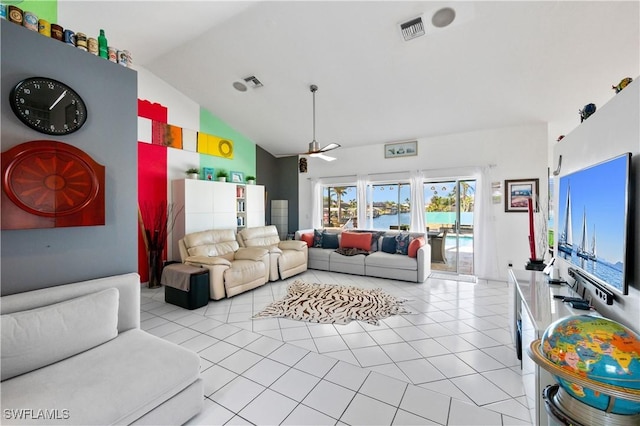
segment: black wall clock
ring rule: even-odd
[[[87,119],[87,110],[84,102],[77,92],[65,84],[54,79],[43,77],[32,77],[20,81],[12,90],[10,94],[10,102],[12,109],[18,118],[29,127],[40,132],[51,135],[64,135],[72,133],[81,128]]]

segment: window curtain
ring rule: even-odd
[[[424,177],[422,172],[418,171],[412,171],[410,179],[410,194],[411,198],[410,215],[410,230],[413,232],[426,232],[425,216],[424,183]]]
[[[322,187],[321,183],[319,179],[311,179],[312,193],[312,207],[311,211],[312,219],[311,223],[313,228],[316,229],[322,228],[323,222],[322,220],[323,216],[322,191]]]
[[[356,195],[357,209],[357,221],[359,229],[371,229],[373,225],[369,223],[369,219],[367,216],[367,191],[368,179],[366,175],[357,175],[357,191]]]
[[[494,208],[492,204],[492,190],[491,185],[492,179],[492,166],[488,166],[480,169],[477,175],[477,187],[474,221],[474,264],[475,274],[478,278],[492,280],[501,280],[500,276],[498,262],[496,224],[496,218],[493,212]]]

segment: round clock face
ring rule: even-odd
[[[84,101],[73,89],[61,82],[46,77],[34,77],[20,81],[12,90],[10,96],[10,103],[14,112],[23,123],[37,131],[51,135],[64,135],[72,133],[79,129],[87,120],[87,110]]]

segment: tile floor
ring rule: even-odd
[[[141,300],[141,327],[148,332],[199,352],[206,397],[203,411],[188,423],[196,425],[278,424],[289,425],[411,425],[531,425],[520,377],[520,369],[508,330],[508,291],[506,283],[481,281],[477,283],[431,278],[420,284],[311,270],[290,279],[269,284],[226,300],[211,302],[205,307],[191,311],[164,302],[164,290],[143,288]],[[366,288],[381,288],[395,296],[410,299],[406,304],[415,314],[389,317],[377,326],[356,322],[346,325],[316,324],[284,319],[251,319],[252,315],[284,295],[288,284],[297,279],[312,282],[355,285]]]

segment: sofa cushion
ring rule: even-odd
[[[58,423],[83,425],[130,424],[192,384],[199,376],[200,358],[196,353],[138,329],[134,329],[119,334],[117,338],[77,355],[2,383],[2,407],[54,409],[68,410],[69,419]],[[40,420],[39,424],[52,423]]]
[[[401,233],[396,236],[396,254],[407,255],[408,253],[408,249],[410,241],[410,235],[407,233]]]
[[[314,239],[314,234],[312,233],[305,233],[300,236],[300,239],[305,242],[306,242],[308,247],[313,247]]]
[[[320,248],[322,248],[322,244],[324,233],[324,231],[320,230],[314,230],[314,232],[313,247]]]
[[[426,244],[424,237],[419,237],[412,239],[410,243],[409,242],[408,253],[407,251],[408,256],[412,258],[416,258],[418,249]]]
[[[366,268],[373,267],[377,267],[391,270],[395,269],[410,270],[414,271],[418,269],[418,261],[414,258],[410,258],[407,256],[399,256],[396,254],[392,254],[381,252],[377,252],[365,257]]]
[[[323,233],[322,242],[322,248],[329,249],[337,249],[339,246],[339,241],[338,234],[332,233],[325,233],[327,232]]]
[[[395,254],[396,252],[396,240],[395,236],[385,236],[382,240],[382,244],[381,251],[387,253],[391,254]]]
[[[356,248],[367,251],[371,250],[371,241],[372,233],[343,232],[341,236],[340,243],[340,248]]]
[[[94,293],[43,307],[1,316],[1,360],[2,364],[1,377],[2,381],[57,362],[106,342],[117,336],[119,292],[115,287]]]

